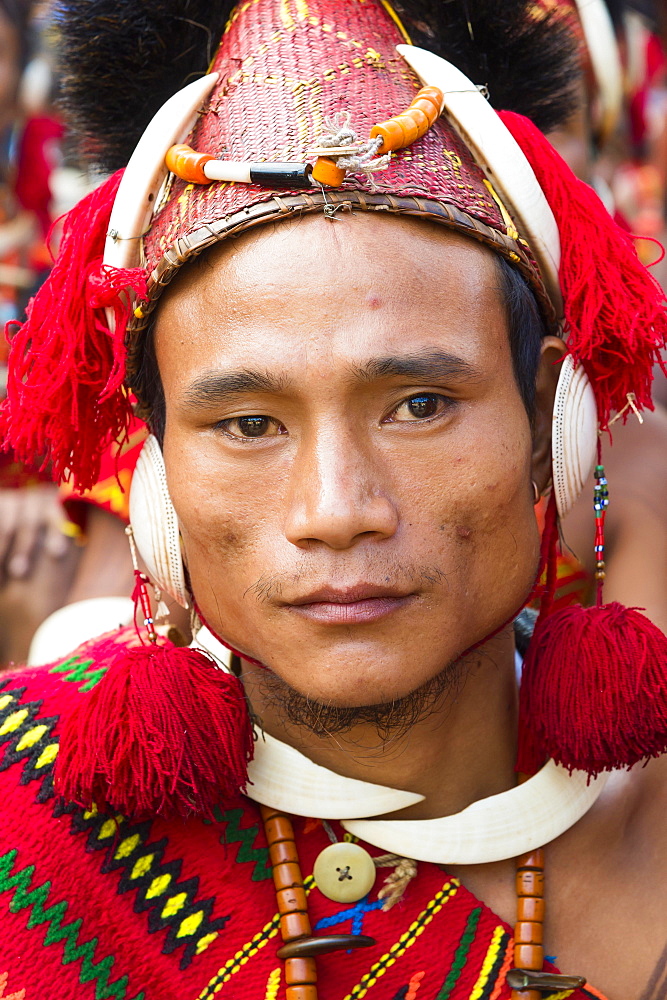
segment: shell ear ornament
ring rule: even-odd
[[[595,462],[598,434],[598,425],[596,401],[589,379],[581,364],[576,366],[571,356],[567,355],[562,363],[554,401],[552,440],[552,464],[553,486],[558,514],[561,519],[565,517],[581,494]]]
[[[154,435],[149,435],[142,449],[132,479],[129,502],[131,524],[136,545],[151,578],[157,588],[173,597],[181,607],[188,609],[190,605],[181,550],[178,520],[168,489],[165,466],[160,446]]]

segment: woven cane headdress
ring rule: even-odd
[[[558,512],[564,514],[582,488],[594,457],[598,421],[602,429],[632,394],[636,406],[649,406],[651,371],[667,329],[662,293],[638,262],[631,240],[616,228],[595,195],[572,175],[525,112],[549,127],[571,106],[572,54],[567,28],[526,1],[479,2],[469,18],[466,3],[406,2],[392,6],[385,0],[259,0],[241,5],[73,2],[59,6],[70,71],[67,87],[75,100],[84,146],[95,160],[117,167],[132,145],[124,131],[141,133],[126,170],[120,169],[69,215],[52,278],[31,304],[28,321],[13,335],[9,395],[1,417],[6,438],[24,458],[42,454],[57,476],[71,473],[83,489],[95,480],[101,447],[124,432],[132,411],[125,380],[138,391],[137,373],[160,292],[189,260],[227,237],[258,225],[310,212],[377,211],[410,214],[443,224],[499,252],[524,275],[537,298],[547,329],[565,328],[570,353],[563,365],[555,418],[554,487],[544,544],[549,583],[556,553]],[[535,768],[544,754],[593,773],[667,748],[667,688],[659,673],[665,669],[664,638],[646,620],[614,606],[600,609],[589,640],[578,634],[581,658],[589,645],[596,679],[602,670],[613,690],[626,690],[627,662],[602,663],[595,645],[602,637],[612,651],[620,630],[635,637],[622,648],[638,652],[632,676],[661,697],[642,721],[643,737],[618,728],[619,709],[608,712],[593,739],[585,738],[593,710],[582,707],[576,738],[561,740],[560,706],[534,711],[542,677],[562,662],[562,638],[527,665],[523,713],[530,715],[530,739],[522,745],[522,768]],[[117,756],[130,751],[131,740],[113,733],[99,748],[100,701],[111,711],[127,703],[127,666],[88,700],[97,707],[77,726],[98,749],[86,757],[64,738],[59,771],[62,790],[81,800],[99,795],[105,780],[114,805],[140,811],[156,807],[147,787],[159,787],[159,809],[210,809],[218,787],[209,769],[201,787],[189,770],[186,793],[150,778],[142,792],[123,795],[112,775],[129,771]],[[149,123],[107,113],[115,101],[138,108],[147,95],[155,115]],[[249,754],[248,742],[227,733],[234,781],[239,782],[239,745]],[[106,71],[113,66],[113,83],[90,93],[92,66]],[[225,741],[225,725],[211,722],[219,692],[211,692],[206,723]],[[177,529],[167,571],[175,581],[180,565]],[[172,93],[178,66],[182,75],[204,74]],[[174,651],[160,649],[174,690]],[[545,626],[554,622],[547,590],[542,613]],[[160,463],[159,447],[153,441],[147,453]],[[177,54],[162,51],[163,39],[170,38]],[[163,468],[155,474],[168,501]]]

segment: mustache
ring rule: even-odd
[[[375,561],[353,569],[344,570],[339,567],[333,572],[323,571],[310,560],[294,572],[281,572],[262,575],[244,591],[244,597],[251,596],[263,604],[283,599],[285,594],[293,596],[298,587],[307,586],[309,591],[322,586],[335,586],[351,579],[367,581],[379,585],[405,586],[406,590],[420,586],[430,587],[442,582],[447,583],[447,576],[441,568],[432,564],[418,564],[394,562],[382,564]]]

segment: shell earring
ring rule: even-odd
[[[177,515],[169,494],[165,466],[160,446],[154,435],[149,435],[140,454],[132,479],[129,504],[130,510],[130,520],[137,548],[156,587],[172,596],[186,610],[190,605],[189,596],[186,586]]]
[[[597,409],[594,394],[587,375],[581,365],[575,367],[572,357],[568,354],[562,363],[554,401],[552,443],[552,459],[553,485],[558,513],[561,520],[569,512],[582,491],[595,462],[597,447]]]

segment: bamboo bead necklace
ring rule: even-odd
[[[285,961],[286,1000],[317,1000],[317,975],[315,955],[374,945],[375,939],[364,935],[341,935],[313,936],[305,891],[291,819],[283,813],[266,806],[260,806],[272,867],[283,944],[276,955]],[[514,967],[507,975],[507,981],[512,990],[512,1000],[540,1000],[542,993],[557,990],[575,989],[584,985],[586,979],[541,972],[544,960],[543,933],[545,902],[543,893],[544,873],[543,850],[539,849],[518,859],[516,872],[517,918],[514,935]]]

